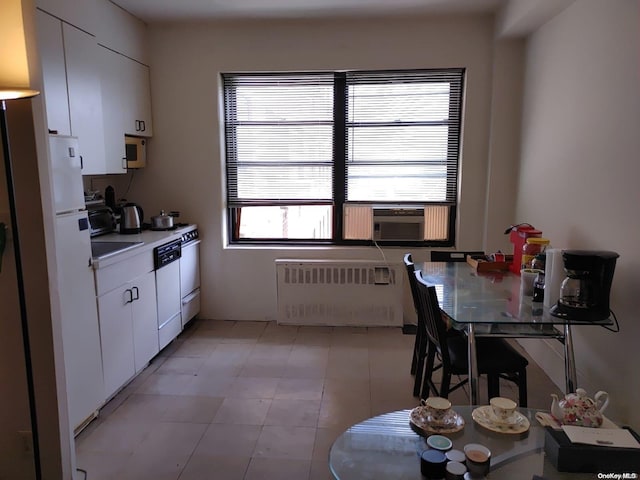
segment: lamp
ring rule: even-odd
[[[32,366],[26,303],[26,292],[21,256],[14,180],[11,155],[9,127],[7,113],[7,103],[16,99],[33,97],[41,93],[30,88],[30,81],[27,39],[23,11],[34,13],[36,12],[30,0],[15,0],[1,0],[0,5],[0,145],[5,168],[6,185],[11,221],[17,285],[26,373],[33,444],[33,453],[36,478],[41,478],[40,452],[35,397],[34,375]],[[0,224],[2,230],[2,243],[6,242],[5,224]],[[33,27],[33,22],[27,22],[27,26]],[[35,43],[30,43],[31,48],[35,48]]]
[[[0,5],[0,100],[32,97],[40,93],[30,88],[30,81],[27,50],[27,41],[23,11],[23,0],[1,0]]]

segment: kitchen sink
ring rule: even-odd
[[[92,257],[97,258],[105,257],[132,249],[143,244],[144,243],[140,241],[136,242],[118,242],[96,241],[91,242]]]

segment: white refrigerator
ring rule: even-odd
[[[82,177],[82,161],[79,154],[77,137],[50,135],[49,140],[55,210],[55,237],[58,274],[57,288],[61,304],[63,348],[70,422],[74,430],[84,426],[95,416],[105,400],[98,318],[91,256],[90,228],[85,204]]]

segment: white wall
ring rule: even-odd
[[[458,249],[482,249],[485,208],[494,40],[492,18],[483,16],[397,19],[227,23],[150,26],[152,100],[154,121],[154,137],[150,143],[148,167],[136,174],[135,185],[136,198],[148,212],[164,209],[181,211],[183,220],[198,222],[202,235],[203,318],[272,319],[276,316],[275,258],[381,258],[376,248],[242,248],[225,246],[224,217],[224,170],[222,150],[219,76],[220,72],[253,71],[463,67],[467,68],[460,199],[461,208],[458,220]],[[405,249],[386,249],[389,261],[400,262]],[[426,259],[426,252],[414,251],[417,260]]]
[[[618,0],[611,2],[596,0],[578,0],[531,36],[527,49],[520,180],[517,198],[517,218],[531,223],[542,230],[555,247],[612,250],[620,253],[614,277],[611,304],[620,322],[620,333],[610,333],[598,327],[574,327],[575,346],[579,383],[593,394],[596,389],[608,390],[612,397],[610,416],[640,426],[640,376],[637,371],[640,330],[637,296],[640,291],[640,258],[638,252],[640,236],[640,191],[638,187],[640,139],[639,131],[640,121],[639,3],[635,0]],[[562,373],[561,357],[556,343],[530,342],[527,348],[561,386]]]

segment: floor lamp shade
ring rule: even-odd
[[[23,0],[1,0],[0,5],[0,100],[7,100],[17,98],[31,97],[36,95],[40,92],[30,89],[30,83],[28,57],[24,13],[27,9],[23,7]]]

